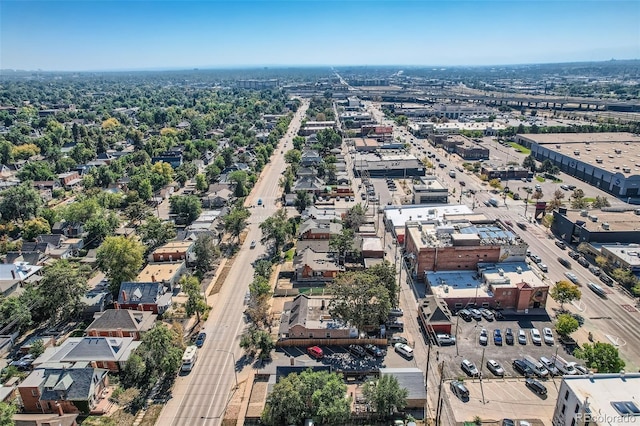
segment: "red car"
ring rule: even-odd
[[[319,360],[323,358],[323,352],[321,348],[317,346],[311,346],[313,347],[308,347],[307,350],[308,355],[315,359]]]

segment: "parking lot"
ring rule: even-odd
[[[473,362],[485,378],[496,378],[486,367],[486,361],[495,360],[505,369],[505,378],[522,376],[512,368],[512,361],[522,358],[526,354],[538,359],[543,356],[550,358],[556,353],[568,361],[576,361],[576,359],[566,352],[563,346],[557,342],[557,336],[550,319],[543,317],[532,319],[524,316],[520,318],[489,321],[484,318],[480,321],[472,320],[466,321],[461,318],[455,317],[458,326],[457,345],[442,347],[438,348],[438,359],[445,362],[444,372],[445,378],[450,379],[467,376],[460,367],[463,358]],[[530,328],[537,328],[541,334],[544,327],[550,327],[553,331],[556,342],[552,345],[546,344],[534,345],[531,339]],[[505,342],[501,345],[495,345],[493,335],[495,329],[500,329],[503,341],[506,327],[512,329],[514,336],[514,345],[509,345]],[[481,345],[479,340],[480,332],[484,327],[487,331],[488,340],[486,345]],[[526,345],[518,343],[518,331],[521,329],[525,331],[526,339]]]

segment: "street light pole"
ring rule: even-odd
[[[235,379],[235,388],[238,388],[238,380],[236,368],[236,361],[235,356],[233,352],[221,349],[217,349],[216,352],[224,352],[230,354],[231,354],[233,361],[233,368]]]

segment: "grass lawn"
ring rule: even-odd
[[[510,142],[509,145],[515,149],[521,150],[520,151],[521,153],[527,155],[527,156],[531,154],[531,150],[521,145],[514,142]]]
[[[293,260],[295,253],[295,248],[291,248],[291,249],[285,252],[285,261],[293,261]]]
[[[537,181],[543,183],[541,182],[545,182],[545,178],[541,176],[536,176],[535,178]]]
[[[305,294],[310,296],[317,295],[326,295],[331,294],[326,288],[322,287],[308,287],[306,288],[300,288],[298,289],[300,294]]]

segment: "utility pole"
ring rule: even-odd
[[[428,395],[428,385],[429,375],[430,360],[431,346],[432,348],[431,342],[429,342],[427,354],[426,375],[425,386],[425,390]],[[426,403],[426,413],[428,417],[429,415],[429,405],[428,407],[429,402],[429,398],[427,396]]]
[[[444,377],[443,376],[444,361],[442,361],[442,362],[439,366],[440,378],[439,385],[438,398],[436,412],[435,424],[436,426],[440,426],[440,414],[442,406],[442,399],[441,397]]]
[[[483,377],[482,370],[483,370],[485,351],[486,347],[484,348],[483,349],[482,356],[479,373],[480,384],[480,388],[482,397],[482,400],[483,404],[486,404],[483,390],[482,375]]]

